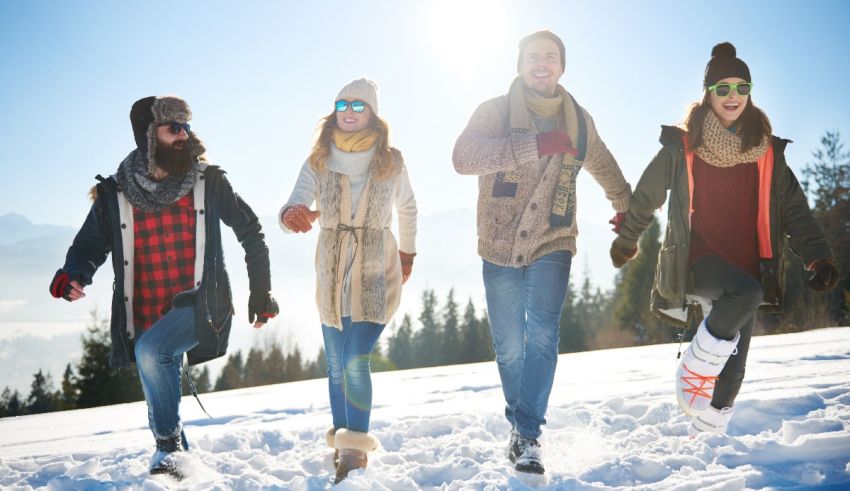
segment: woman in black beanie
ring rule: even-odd
[[[663,146],[643,174],[633,194],[625,221],[611,248],[612,261],[618,269],[637,253],[637,241],[671,190],[667,228],[659,256],[651,300],[652,312],[670,324],[686,327],[692,316],[705,316],[679,364],[676,375],[676,393],[679,406],[693,419],[688,431],[692,437],[701,432],[724,433],[731,418],[735,400],[744,377],[746,360],[757,309],[781,309],[783,290],[783,248],[785,239],[811,274],[808,287],[817,292],[828,292],[838,283],[838,274],[831,250],[812,215],[804,193],[784,157],[784,150],[789,141],[771,135],[771,125],[765,113],[753,104],[752,96],[753,84],[748,65],[738,58],[732,43],[716,44],[705,70],[702,101],[692,105],[682,126],[663,126],[660,140]]]

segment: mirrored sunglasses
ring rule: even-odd
[[[366,104],[364,101],[356,100],[350,102],[346,100],[337,100],[335,104],[335,108],[337,112],[345,112],[350,106],[353,112],[357,113],[361,113],[366,109]]]

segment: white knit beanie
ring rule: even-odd
[[[350,101],[361,100],[367,103],[375,114],[379,114],[377,95],[377,86],[375,82],[365,77],[353,81],[342,88],[336,99],[337,101],[342,99]]]

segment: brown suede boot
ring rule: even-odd
[[[339,461],[339,450],[335,448],[335,434],[337,430],[336,428],[332,427],[327,430],[326,435],[326,442],[328,447],[335,449],[333,459],[334,470],[338,467]]]
[[[350,471],[367,467],[368,463],[368,459],[367,454],[378,447],[378,441],[370,434],[363,432],[359,432],[341,428],[336,431],[335,436],[335,446],[338,452],[339,460],[336,470],[335,477],[335,484],[340,482],[347,477]]]
[[[349,449],[341,449],[339,452],[339,463],[336,469],[334,484],[337,484],[346,478],[350,471],[367,467],[368,463],[367,453],[361,450]]]

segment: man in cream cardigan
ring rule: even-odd
[[[616,162],[597,133],[592,118],[558,82],[565,69],[563,41],[551,31],[537,31],[519,42],[518,75],[507,94],[481,103],[454,147],[453,160],[457,173],[479,176],[478,223],[478,251],[483,260],[483,275],[490,324],[506,405],[505,414],[512,427],[507,455],[518,471],[544,474],[539,441],[557,362],[560,315],[567,289],[571,261],[576,249],[576,176],[584,167],[603,189],[619,217],[627,210],[631,191]]]

